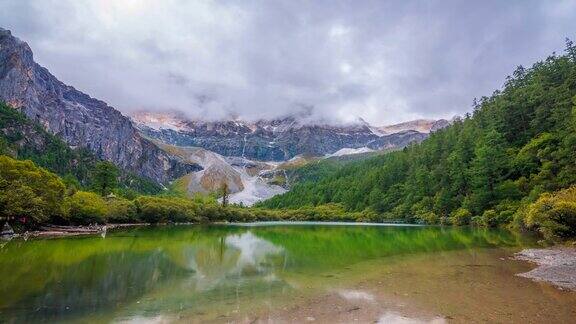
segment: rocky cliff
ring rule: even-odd
[[[45,68],[34,62],[32,51],[26,43],[11,35],[10,31],[0,28],[0,100],[4,101],[14,108],[19,109],[30,118],[40,123],[50,132],[60,137],[71,147],[86,147],[100,158],[111,161],[124,169],[159,182],[166,182],[195,170],[202,169],[197,164],[189,163],[160,149],[150,141],[142,137],[132,124],[130,120],[104,102],[93,98],[59,81]]]

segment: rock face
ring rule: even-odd
[[[86,147],[95,153],[99,158],[111,161],[124,169],[159,182],[165,182],[195,170],[201,169],[197,164],[187,163],[176,157],[161,150],[149,140],[143,138],[133,126],[130,120],[104,102],[93,98],[59,81],[46,69],[34,62],[32,51],[27,44],[12,36],[10,31],[0,28],[0,99],[23,112],[30,118],[38,122],[52,133],[60,137],[72,147]]]
[[[223,183],[227,183],[229,193],[235,193],[243,190],[244,186],[242,181],[240,172],[236,169],[223,157],[213,152],[197,147],[178,147],[165,144],[159,144],[159,146],[168,152],[181,157],[187,161],[201,165],[203,170],[192,173],[183,178],[184,184],[188,193],[193,193],[197,192],[204,193],[208,193],[217,192],[221,187]]]
[[[181,147],[162,143],[158,145],[168,152],[179,156],[188,161],[197,163],[203,167],[202,171],[191,173],[181,178],[176,182],[178,187],[190,194],[199,193],[213,193],[219,191],[223,183],[227,184],[230,195],[230,202],[251,205],[256,202],[283,193],[286,189],[276,184],[274,175],[275,171],[282,172],[276,169],[277,165],[273,163],[258,162],[236,157],[225,157],[202,148],[194,147]]]
[[[368,148],[372,150],[402,148],[413,142],[419,142],[426,138],[436,121],[431,121],[424,132],[405,127],[393,133],[380,133],[363,121],[350,125],[338,126],[315,123],[306,123],[301,121],[296,117],[289,117],[272,120],[263,120],[251,123],[246,121],[232,120],[217,121],[211,122],[205,121],[189,120],[176,114],[163,114],[146,112],[132,115],[132,119],[136,127],[147,136],[172,145],[201,147],[225,156],[234,156],[263,161],[286,161],[298,155],[322,156],[334,153],[345,148],[353,149]]]

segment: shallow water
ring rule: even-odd
[[[375,322],[481,322],[485,321],[514,322],[570,322],[576,315],[576,298],[574,293],[561,291],[546,284],[533,282],[515,275],[533,268],[528,263],[510,260],[511,255],[522,248],[534,246],[534,239],[504,231],[405,226],[373,226],[313,224],[288,225],[276,223],[228,225],[147,227],[109,232],[106,237],[78,237],[8,242],[0,248],[0,322],[248,322]]]

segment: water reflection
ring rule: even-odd
[[[275,262],[280,262],[283,249],[263,239],[257,237],[251,231],[239,234],[231,234],[216,240],[219,243],[210,242],[206,244],[191,244],[183,248],[183,256],[188,269],[194,273],[187,281],[187,285],[198,291],[207,291],[223,284],[241,279],[245,281],[251,277],[269,281],[274,278]]]
[[[271,267],[265,262],[268,257],[282,253],[283,249],[265,240],[254,235],[252,232],[249,231],[241,234],[234,234],[227,237],[225,241],[228,246],[238,250],[240,254],[236,267],[237,273],[241,273],[245,269],[251,268],[257,273],[262,273],[271,270]]]
[[[198,314],[239,310],[240,304],[248,302],[268,305],[301,286],[306,286],[306,280],[314,280],[319,272],[336,269],[367,260],[405,254],[461,249],[523,245],[525,238],[514,236],[507,232],[461,230],[434,228],[373,227],[375,228],[317,226],[240,228],[231,226],[147,228],[108,232],[106,237],[94,237],[23,241],[17,240],[7,243],[0,252],[0,321],[37,322],[41,321],[95,319],[102,321],[156,318],[161,315],[183,312]],[[354,299],[370,297],[355,291],[344,291],[343,296]]]
[[[408,317],[395,312],[387,312],[381,316],[377,323],[380,324],[442,324],[446,323],[446,320],[440,317],[436,317],[428,320]]]

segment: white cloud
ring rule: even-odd
[[[360,116],[375,124],[383,124],[411,119],[448,117],[468,111],[473,97],[490,94],[518,64],[527,65],[562,47],[564,37],[574,37],[576,16],[569,1],[555,3],[535,1],[487,1],[480,3],[441,0],[425,2],[389,1],[302,1],[214,0],[210,1],[150,0],[57,0],[8,0],[0,3],[0,23],[31,45],[37,61],[51,70],[58,78],[124,111],[136,109],[176,109],[200,118],[221,118],[231,113],[249,119],[268,118],[300,110],[305,106],[313,106],[315,116],[323,119],[347,121]]]

